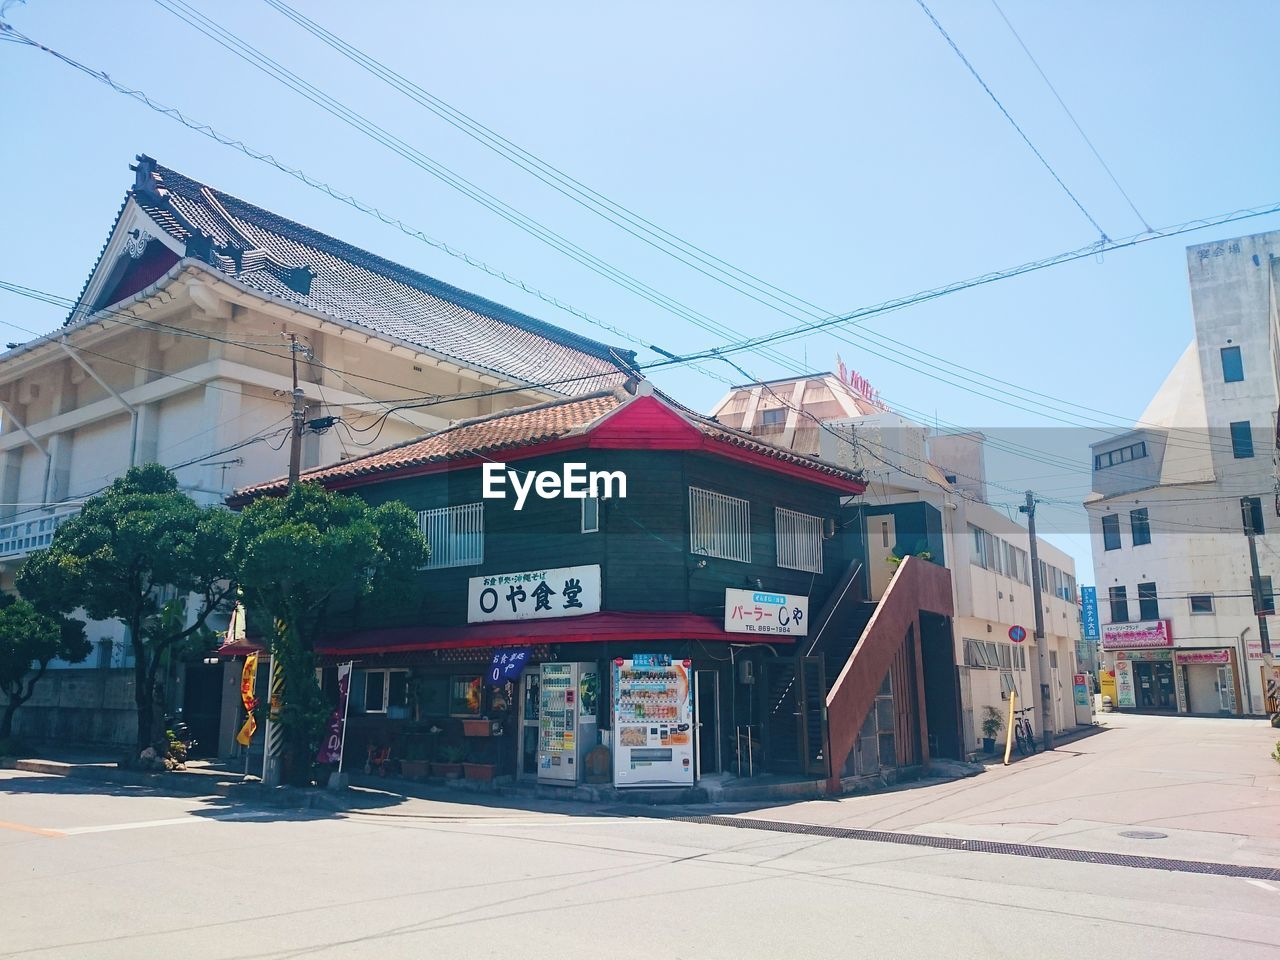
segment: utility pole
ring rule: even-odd
[[[1032,595],[1034,610],[1034,636],[1037,654],[1034,662],[1037,668],[1033,679],[1034,687],[1040,692],[1040,716],[1043,733],[1043,746],[1046,751],[1055,749],[1052,728],[1052,705],[1050,683],[1051,671],[1044,633],[1043,600],[1035,519],[1036,500],[1032,491],[1028,490],[1026,494],[1026,504],[1019,509],[1028,517]]]
[[[286,335],[290,341],[292,368],[292,428],[290,446],[288,485],[290,489],[298,483],[300,471],[301,446],[305,423],[305,405],[302,391],[299,386],[298,375],[298,353],[306,348],[298,343],[297,334],[290,333]]]
[[[1244,527],[1248,541],[1252,578],[1251,591],[1255,613],[1257,616],[1262,655],[1266,656],[1271,653],[1268,624],[1265,611],[1268,606],[1262,593],[1262,586],[1256,541],[1256,532],[1253,511],[1248,502],[1242,501],[1242,508]]]

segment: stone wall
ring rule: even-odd
[[[126,747],[134,742],[136,730],[136,707],[134,701],[134,679],[132,669],[95,669],[91,670],[58,670],[47,673],[36,686],[32,698],[17,710],[14,722],[14,734],[21,739],[34,742],[54,742],[64,744],[88,744]]]

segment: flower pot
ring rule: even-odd
[[[990,754],[995,752],[995,739],[990,737],[984,737],[982,741],[984,752]]]
[[[488,719],[468,719],[463,721],[463,735],[467,737],[487,737],[491,736],[492,730],[492,722]]]
[[[428,774],[429,763],[424,760],[401,760],[401,773],[403,777],[410,779],[424,779]]]
[[[464,769],[466,779],[481,781],[491,781],[496,774],[496,765],[487,763],[475,763],[467,762],[462,765]]]
[[[462,776],[463,771],[463,767],[461,763],[440,762],[430,762],[430,769],[431,775],[448,779],[456,779]]]

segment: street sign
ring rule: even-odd
[[[1096,586],[1085,586],[1080,588],[1082,628],[1084,640],[1099,640],[1099,621]]]
[[[1025,640],[1027,633],[1025,628],[1019,625],[1015,625],[1009,628],[1008,635],[1011,641],[1015,643],[1021,643]]]

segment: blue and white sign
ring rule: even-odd
[[[494,651],[487,680],[491,686],[500,687],[519,678],[528,662],[531,655],[531,648],[523,647],[519,648],[501,648]]]
[[[1100,636],[1096,586],[1082,586],[1080,589],[1083,638],[1087,640],[1098,640]]]

